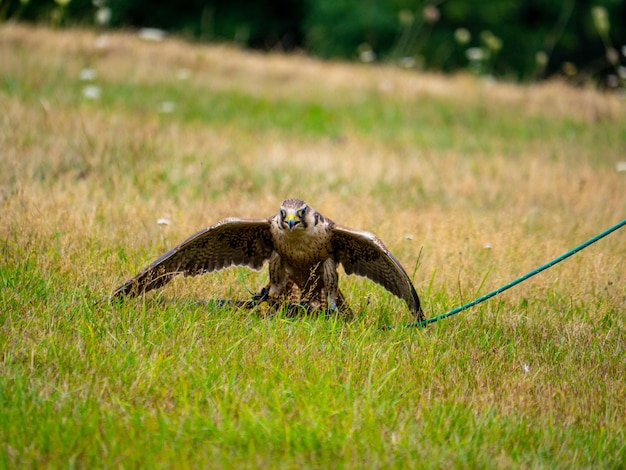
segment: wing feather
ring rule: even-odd
[[[408,275],[400,263],[379,239],[369,232],[359,231],[334,224],[332,238],[333,249],[338,262],[342,264],[346,273],[366,277],[382,286],[389,291],[406,302],[412,313],[420,320],[424,318],[417,293]]]
[[[201,230],[183,242],[162,255],[134,277],[115,289],[112,296],[137,295],[166,285],[176,275],[193,276],[218,270],[235,265],[243,265],[259,271],[274,249],[270,232],[270,222],[266,219],[248,219],[228,218]]]

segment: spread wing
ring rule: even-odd
[[[336,258],[343,266],[346,274],[354,274],[366,277],[379,284],[392,293],[405,301],[414,315],[420,320],[424,319],[418,296],[408,275],[400,263],[389,251],[379,239],[371,233],[359,231],[336,225],[332,228],[332,243]]]
[[[134,296],[165,285],[177,274],[193,276],[218,270],[235,265],[243,265],[258,270],[271,255],[273,247],[269,221],[265,219],[244,219],[230,218],[219,222],[198,232],[157,259],[133,278],[127,281],[113,292],[114,297],[127,295]]]

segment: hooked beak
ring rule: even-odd
[[[286,217],[285,221],[286,221],[289,228],[289,230],[293,232],[294,228],[298,221],[296,219],[295,215],[291,214],[290,214]]]

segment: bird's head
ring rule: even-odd
[[[307,218],[311,211],[308,205],[303,201],[299,199],[286,199],[281,205],[278,215],[280,226],[285,230],[292,232],[295,230],[305,230],[309,224]]]

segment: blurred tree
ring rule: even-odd
[[[317,55],[324,57],[344,57],[353,58],[357,56],[360,46],[367,45],[373,50],[385,51],[391,48],[398,29],[396,12],[389,2],[385,0],[363,0],[359,2],[352,0],[307,0],[306,16],[304,20],[305,42],[305,48]]]
[[[469,69],[477,73],[511,77],[519,79],[542,78],[557,73],[585,78],[617,76],[620,84],[625,82],[626,0],[493,0],[486,2],[475,0],[204,0],[155,1],[141,0],[0,0],[0,19],[12,17],[32,21],[46,21],[55,24],[93,24],[96,10],[106,7],[108,23],[111,27],[154,27],[196,38],[214,41],[231,41],[254,48],[287,50],[304,47],[308,53],[324,57],[341,57],[351,59],[393,61],[403,66],[445,71]]]

